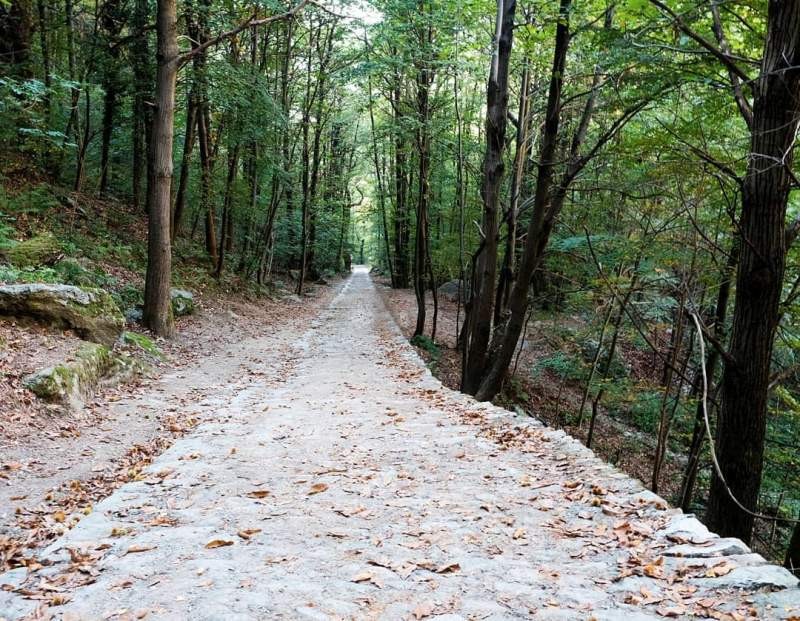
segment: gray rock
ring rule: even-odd
[[[664,551],[664,555],[669,556],[703,558],[749,554],[750,550],[741,540],[730,538],[721,538],[717,539],[712,539],[709,545],[702,545],[682,544],[671,547]]]
[[[26,318],[33,318],[56,326],[73,328],[81,338],[106,345],[112,345],[124,330],[125,319],[110,294],[102,289],[77,287],[59,284],[36,284],[0,285],[0,314]]]
[[[697,518],[689,514],[678,514],[667,526],[661,533],[669,539],[677,543],[704,543],[715,537]]]
[[[128,323],[141,323],[143,319],[143,309],[138,306],[137,307],[129,309],[125,312],[125,318]]]
[[[20,567],[7,571],[0,575],[0,587],[3,587],[7,585],[13,588],[17,588],[22,585],[26,578],[28,573],[27,567]]]
[[[42,370],[26,377],[23,382],[26,387],[39,397],[47,401],[65,404],[75,409],[79,409],[82,405],[85,398],[93,393],[102,377],[111,369],[113,360],[112,352],[105,346],[88,342],[77,351],[75,361],[62,363]]]
[[[786,569],[775,565],[765,564],[757,566],[744,566],[738,567],[726,575],[714,578],[702,578],[698,582],[713,584],[717,588],[733,588],[750,591],[763,588],[767,588],[775,590],[790,589],[798,586],[798,579]]]
[[[172,308],[174,316],[181,316],[193,314],[195,310],[194,296],[191,292],[182,289],[172,288],[170,291],[170,296]]]
[[[461,292],[462,303],[466,302],[469,294],[468,288],[463,284],[461,280],[458,279],[446,282],[439,286],[437,290],[438,295],[443,298],[454,302],[458,301],[459,291]]]

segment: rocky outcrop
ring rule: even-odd
[[[85,401],[100,388],[111,387],[130,381],[146,372],[151,366],[139,357],[123,351],[115,351],[103,345],[92,343],[86,343],[79,348],[72,360],[49,367],[28,376],[24,381],[24,385],[40,398],[52,403],[64,405],[76,410],[80,409]],[[157,347],[145,336],[132,333],[124,333],[122,341],[126,344],[132,346],[150,359],[159,359],[164,356]]]
[[[72,328],[81,338],[106,345],[111,345],[120,337],[125,324],[125,319],[110,294],[101,289],[79,287],[57,284],[19,284],[0,286],[0,314],[22,317],[30,317],[56,326]]]
[[[86,343],[76,353],[74,361],[62,363],[42,370],[25,378],[24,385],[40,398],[53,403],[59,403],[67,405],[75,409],[79,409],[86,397],[93,393],[102,377],[108,372],[112,365],[113,359],[111,350],[103,345],[92,343]]]

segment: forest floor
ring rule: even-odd
[[[231,343],[231,355],[199,361],[192,371],[180,369],[130,398],[154,408],[175,407],[191,429],[143,470],[95,507],[68,532],[37,554],[36,563],[0,575],[0,618],[121,619],[554,619],[638,620],[663,618],[798,619],[800,591],[787,571],[768,564],[737,541],[715,539],[696,519],[685,516],[561,432],[453,392],[432,377],[392,320],[365,269],[358,268],[298,339],[296,330]],[[163,393],[180,383],[196,390],[164,400]]]

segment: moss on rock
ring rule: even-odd
[[[103,289],[74,287],[68,285],[21,284],[0,286],[0,314],[36,318],[57,326],[73,328],[82,338],[107,345],[113,344],[119,337],[124,329],[125,319],[111,295]]]
[[[194,295],[190,292],[185,290],[174,288],[170,290],[171,306],[173,314],[176,317],[193,314],[195,311]]]
[[[108,371],[111,367],[113,360],[112,352],[109,348],[99,344],[91,343],[85,343],[76,353],[75,360],[50,367],[29,376],[24,380],[24,385],[35,394],[46,401],[62,403],[78,408],[86,397],[94,392],[100,380]]]
[[[139,333],[126,331],[122,334],[121,339],[124,344],[131,345],[137,348],[143,352],[155,358],[163,360],[164,358],[164,354],[154,342],[148,336]]]

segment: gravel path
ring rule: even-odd
[[[285,375],[263,382],[237,381],[213,418],[173,445],[135,482],[124,485],[42,554],[53,563],[27,576],[24,568],[0,575],[0,620],[35,615],[67,620],[88,619],[566,619],[760,618],[787,619],[800,615],[800,591],[790,573],[768,564],[736,540],[717,539],[692,518],[681,514],[562,434],[440,387],[399,335],[364,269],[360,267],[288,356]]]

